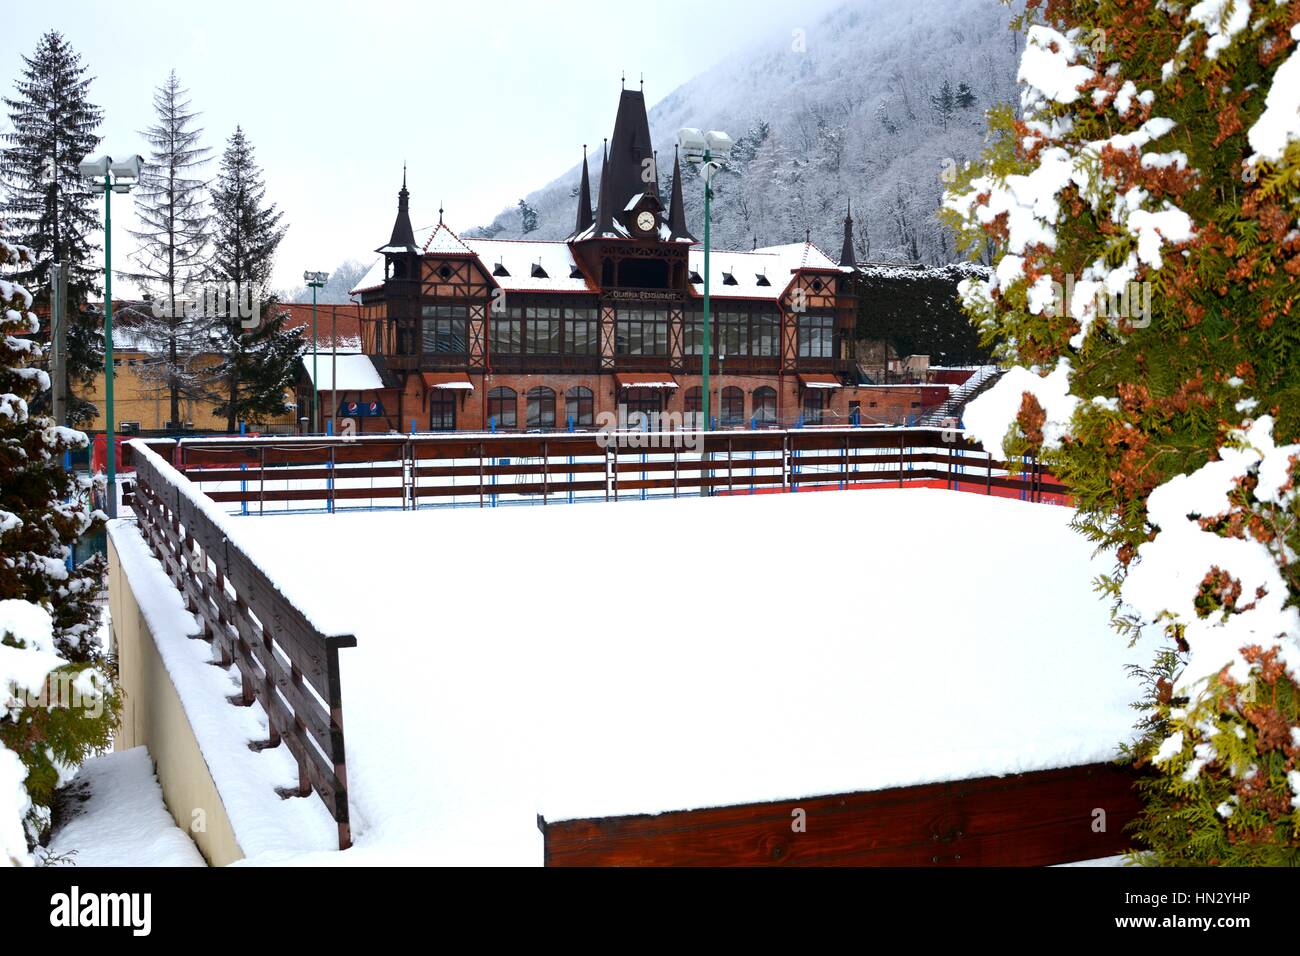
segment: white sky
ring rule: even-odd
[[[103,150],[115,155],[148,152],[137,132],[152,123],[151,93],[173,66],[190,93],[213,152],[210,177],[227,136],[240,123],[254,145],[272,199],[285,212],[289,230],[279,254],[275,284],[286,289],[300,284],[303,269],[329,270],[347,257],[364,260],[389,237],[403,160],[408,162],[415,228],[435,221],[440,198],[452,228],[479,226],[580,159],[582,143],[598,143],[612,128],[622,70],[633,88],[644,71],[649,105],[730,53],[813,22],[832,0],[657,0],[653,3],[498,0],[459,2],[301,2],[229,0],[208,5],[175,0],[56,1],[13,5],[5,14],[5,40],[0,55],[0,89],[10,96],[22,62],[46,29],[60,29],[91,69],[91,100],[105,109]],[[128,205],[119,198],[114,205],[115,265],[131,246]]]

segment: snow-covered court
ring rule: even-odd
[[[241,820],[240,799],[226,801],[249,861],[540,864],[544,842],[536,822],[729,805],[1080,765],[1110,759],[1131,732],[1137,688],[1124,665],[1142,660],[1109,626],[1107,606],[1087,583],[1108,566],[1069,525],[1068,509],[936,490],[910,489],[499,509],[232,518],[232,535],[324,632],[356,634],[357,646],[340,653],[353,849],[332,854],[333,822],[315,799],[279,801],[281,812]],[[246,711],[226,706],[232,734],[248,737]],[[246,759],[281,759],[284,783],[293,783],[292,761],[272,750]],[[292,822],[292,832],[268,833],[277,818]],[[185,641],[187,655],[206,652],[203,642]]]

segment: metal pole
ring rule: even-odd
[[[107,497],[108,514],[110,518],[117,518],[116,467],[116,456],[114,426],[114,369],[112,327],[111,268],[111,175],[105,175],[105,382],[105,431],[106,453]]]
[[[705,182],[704,211],[703,265],[704,269],[703,284],[703,334],[702,357],[702,390],[703,430],[709,430],[711,413],[710,394],[711,329],[710,302],[711,188],[711,177],[709,164],[711,160],[710,153],[706,148],[703,167]]]
[[[319,434],[320,430],[318,394],[318,374],[317,361],[318,357],[317,334],[317,295],[315,282],[311,283],[313,300],[312,325],[313,367],[313,433]]]
[[[337,320],[337,303],[332,308],[332,364],[331,387],[331,404],[330,417],[332,422],[336,418],[338,410],[337,393],[337,363],[338,351]],[[337,433],[337,427],[333,430]]]

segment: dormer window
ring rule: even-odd
[[[768,287],[772,284],[770,282],[764,273],[756,274],[756,285],[764,287]]]
[[[580,268],[576,264],[571,267],[569,275],[570,279],[583,279],[583,274]]]
[[[493,276],[500,277],[507,277],[511,275],[502,262],[498,261],[493,268],[492,272]]]
[[[548,274],[539,262],[531,265],[531,276],[534,278],[549,278]]]
[[[700,274],[697,270],[691,269],[689,275],[689,282],[692,284],[701,284],[703,280]]]
[[[723,274],[723,285],[734,286],[738,284],[737,281],[732,273],[724,271]]]

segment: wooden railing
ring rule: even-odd
[[[239,668],[242,690],[230,703],[243,706],[260,703],[268,718],[269,738],[252,744],[256,750],[284,744],[298,765],[298,787],[280,793],[282,797],[319,795],[337,823],[340,850],[351,845],[338,649],[356,646],[355,636],[322,634],[226,534],[219,519],[207,512],[201,493],[140,441],[132,449],[137,478],[129,501],[139,521],[139,530],[202,625],[202,637],[212,645],[214,663]]]
[[[812,428],[804,429],[693,433],[669,432],[496,434],[396,435],[344,437],[185,440],[176,448],[174,464],[215,502],[238,502],[246,509],[312,507],[333,510],[357,505],[405,508],[440,502],[486,506],[508,501],[532,500],[545,504],[581,498],[615,500],[631,496],[748,493],[927,482],[989,493],[1018,494],[1035,501],[1068,494],[1034,459],[1012,464],[996,459],[959,432],[938,428]]]

